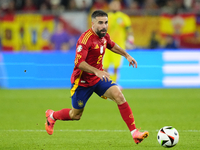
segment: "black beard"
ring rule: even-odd
[[[106,29],[101,29],[103,30],[97,30],[96,33],[100,38],[104,37],[106,35],[107,31]],[[105,31],[105,33],[101,33],[101,31]]]

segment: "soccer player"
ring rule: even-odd
[[[136,144],[140,143],[143,139],[148,137],[149,133],[147,131],[141,132],[136,128],[134,119],[132,111],[129,105],[118,86],[111,80],[109,74],[103,70],[102,61],[106,48],[125,57],[128,61],[130,65],[137,68],[137,64],[136,60],[132,57],[120,47],[111,40],[109,34],[107,33],[108,23],[108,14],[101,10],[97,10],[92,13],[92,27],[81,35],[77,43],[76,47],[75,66],[71,78],[71,82],[72,84],[71,89],[72,109],[66,108],[58,111],[54,111],[49,109],[46,112],[46,118],[45,129],[49,135],[53,134],[54,123],[58,120],[79,120],[81,117],[84,110],[85,105],[89,98],[94,92],[98,95],[103,98],[108,98],[114,101],[117,105],[123,119],[127,125]]]
[[[132,44],[133,46],[133,35],[131,25],[131,21],[128,15],[120,11],[121,7],[121,4],[119,0],[114,0],[110,2],[109,6],[110,12],[108,12],[108,17],[109,23],[108,32],[110,36],[111,39],[123,49],[125,50],[126,48],[126,41],[130,41]],[[114,69],[112,70],[111,79],[115,82],[117,82],[118,76],[118,71],[121,64],[122,59],[121,55],[119,55],[108,50],[105,53],[104,59],[103,62],[104,69],[106,72],[110,68]]]

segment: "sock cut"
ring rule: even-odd
[[[69,115],[69,111],[72,109],[61,109],[63,110],[55,111],[53,114],[53,118],[56,120],[64,120],[62,121],[72,120]]]
[[[128,103],[129,102],[126,102],[120,105],[118,105],[119,110],[123,119],[127,125],[130,131],[130,132],[134,130],[135,129],[136,129],[134,118],[132,111]]]

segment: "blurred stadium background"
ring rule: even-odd
[[[90,15],[93,10],[98,9],[109,11],[108,5],[111,0],[17,0],[0,0],[0,87],[9,89],[16,88],[70,88],[70,78],[73,68],[73,63],[75,52],[75,44],[81,33],[90,28]],[[134,46],[128,51],[138,62],[138,69],[129,68],[126,61],[123,61],[120,71],[119,84],[124,88],[161,88],[200,87],[200,7],[200,0],[120,0],[122,5],[122,11],[129,15],[131,19],[134,39]],[[58,42],[67,40],[68,44],[63,45],[60,47],[51,43]],[[60,39],[54,36],[59,29],[64,33]]]
[[[175,150],[199,150],[200,117],[199,112],[200,100],[200,0],[120,0],[122,7],[122,11],[129,15],[131,19],[134,39],[133,44],[127,51],[138,61],[138,68],[134,69],[128,66],[128,62],[124,59],[120,69],[119,84],[124,88],[123,92],[133,111],[134,116],[137,121],[137,127],[149,131],[150,137],[138,146],[134,143],[130,134],[117,109],[111,101],[106,101],[93,94],[88,103],[81,120],[77,122],[57,122],[55,128],[55,135],[49,136],[44,129],[45,117],[45,111],[48,109],[59,110],[64,107],[71,107],[70,90],[70,78],[74,66],[75,48],[75,44],[81,33],[90,28],[90,15],[93,10],[98,9],[109,11],[108,5],[111,0],[0,0],[0,116],[1,120],[0,131],[0,149],[5,150],[40,149],[55,149],[64,150],[68,149],[83,150],[105,149],[114,150],[128,150],[133,149],[142,150],[146,149],[151,150],[160,150],[161,148],[157,141],[157,133],[160,128],[167,125],[171,125],[179,131],[180,136],[180,140]],[[60,38],[56,36],[56,32],[63,32]],[[130,41],[126,41],[129,46]]]

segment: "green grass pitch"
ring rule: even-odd
[[[148,138],[138,145],[135,144],[126,125],[121,118],[119,111],[115,103],[111,101],[102,99],[95,94],[89,99],[82,117],[80,121],[57,121],[54,130],[54,134],[50,136],[46,132],[44,127],[45,119],[45,111],[48,109],[58,110],[71,107],[70,93],[69,89],[54,89],[12,90],[0,89],[0,150],[69,150],[145,150],[160,150],[164,149],[157,143],[157,132],[161,127],[170,125],[176,128],[179,132],[180,137],[179,142],[176,146],[170,149],[179,150],[200,150],[200,89],[124,89],[123,92],[133,112],[135,119],[137,128],[141,127],[141,131],[148,130],[150,134]]]

